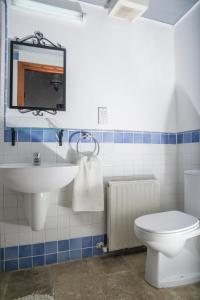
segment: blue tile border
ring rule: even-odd
[[[63,135],[63,142],[66,143],[70,142],[75,144],[80,137],[80,132],[88,131],[92,133],[95,138],[101,143],[132,144],[176,144],[178,143],[199,142],[199,134],[200,130],[186,131],[181,133],[161,132],[140,131],[120,130],[95,130],[89,129],[85,130],[77,129],[78,130],[65,128]],[[39,142],[44,143],[42,142],[58,143],[58,133],[60,129],[34,128],[16,128],[16,142],[30,142],[35,143]],[[11,142],[11,128],[4,128],[4,142]],[[81,143],[92,143],[92,138],[87,140],[82,140]]]
[[[33,244],[32,247],[32,255],[35,256],[44,255],[44,250],[45,252],[44,247],[44,243],[40,243],[36,244]]]
[[[70,260],[70,258],[69,251],[65,251],[63,252],[59,252],[58,255],[58,263],[60,263],[65,262]]]
[[[92,237],[90,236],[88,237],[84,237],[82,240],[82,248],[87,248],[92,247],[93,241]]]
[[[31,245],[22,245],[24,246],[19,246],[19,257],[23,258],[24,257],[28,257],[32,256],[32,249]]]
[[[60,240],[62,241],[58,241],[58,252],[67,251],[69,251],[69,240]]]
[[[57,241],[52,241],[54,242],[46,242],[45,245],[45,254],[57,253]]]
[[[5,260],[18,258],[19,256],[19,250],[18,248],[20,247],[16,246],[11,246],[13,247],[9,247],[5,248]]]
[[[0,265],[1,271],[15,271],[19,269],[25,269],[44,265],[61,263],[72,260],[82,259],[94,256],[98,256],[103,255],[102,249],[97,249],[95,244],[102,242],[107,243],[107,237],[106,233],[101,235],[83,237],[79,238],[75,238],[67,240],[60,240],[56,241],[33,244],[8,247],[0,249]]]
[[[70,250],[74,250],[81,249],[82,245],[82,238],[73,238],[75,239],[70,239]]]
[[[44,265],[45,263],[45,261],[44,256],[36,256],[32,258],[33,262],[33,267],[40,266]]]
[[[180,132],[177,133],[177,144],[195,143],[199,143],[200,141],[200,129],[196,129],[198,130],[192,130],[188,131]]]
[[[192,134],[192,143],[199,143],[200,141],[200,131],[193,131]]]
[[[19,269],[23,269],[32,268],[32,258],[30,257],[26,257],[28,258],[20,258],[19,261]]]
[[[31,140],[31,133],[30,129],[20,129],[22,128],[18,129],[17,133],[17,137],[19,142],[30,142]]]

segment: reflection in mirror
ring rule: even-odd
[[[55,111],[60,110],[65,110],[65,49],[34,45],[17,42],[11,42],[11,98],[10,107],[13,108],[29,109],[34,110],[51,110]]]

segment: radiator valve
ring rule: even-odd
[[[108,248],[107,247],[103,242],[100,242],[96,244],[96,248],[98,249],[102,249],[104,253],[107,253],[108,252]]]

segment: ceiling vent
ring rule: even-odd
[[[149,2],[149,0],[111,0],[108,5],[109,15],[120,19],[125,19],[129,21],[133,21],[143,14],[148,8]]]

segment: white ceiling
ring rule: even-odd
[[[150,0],[150,4],[148,9],[143,16],[143,17],[151,19],[165,23],[173,25],[177,23],[199,0]],[[82,0],[82,1],[97,5],[104,6],[107,4],[108,0]]]

